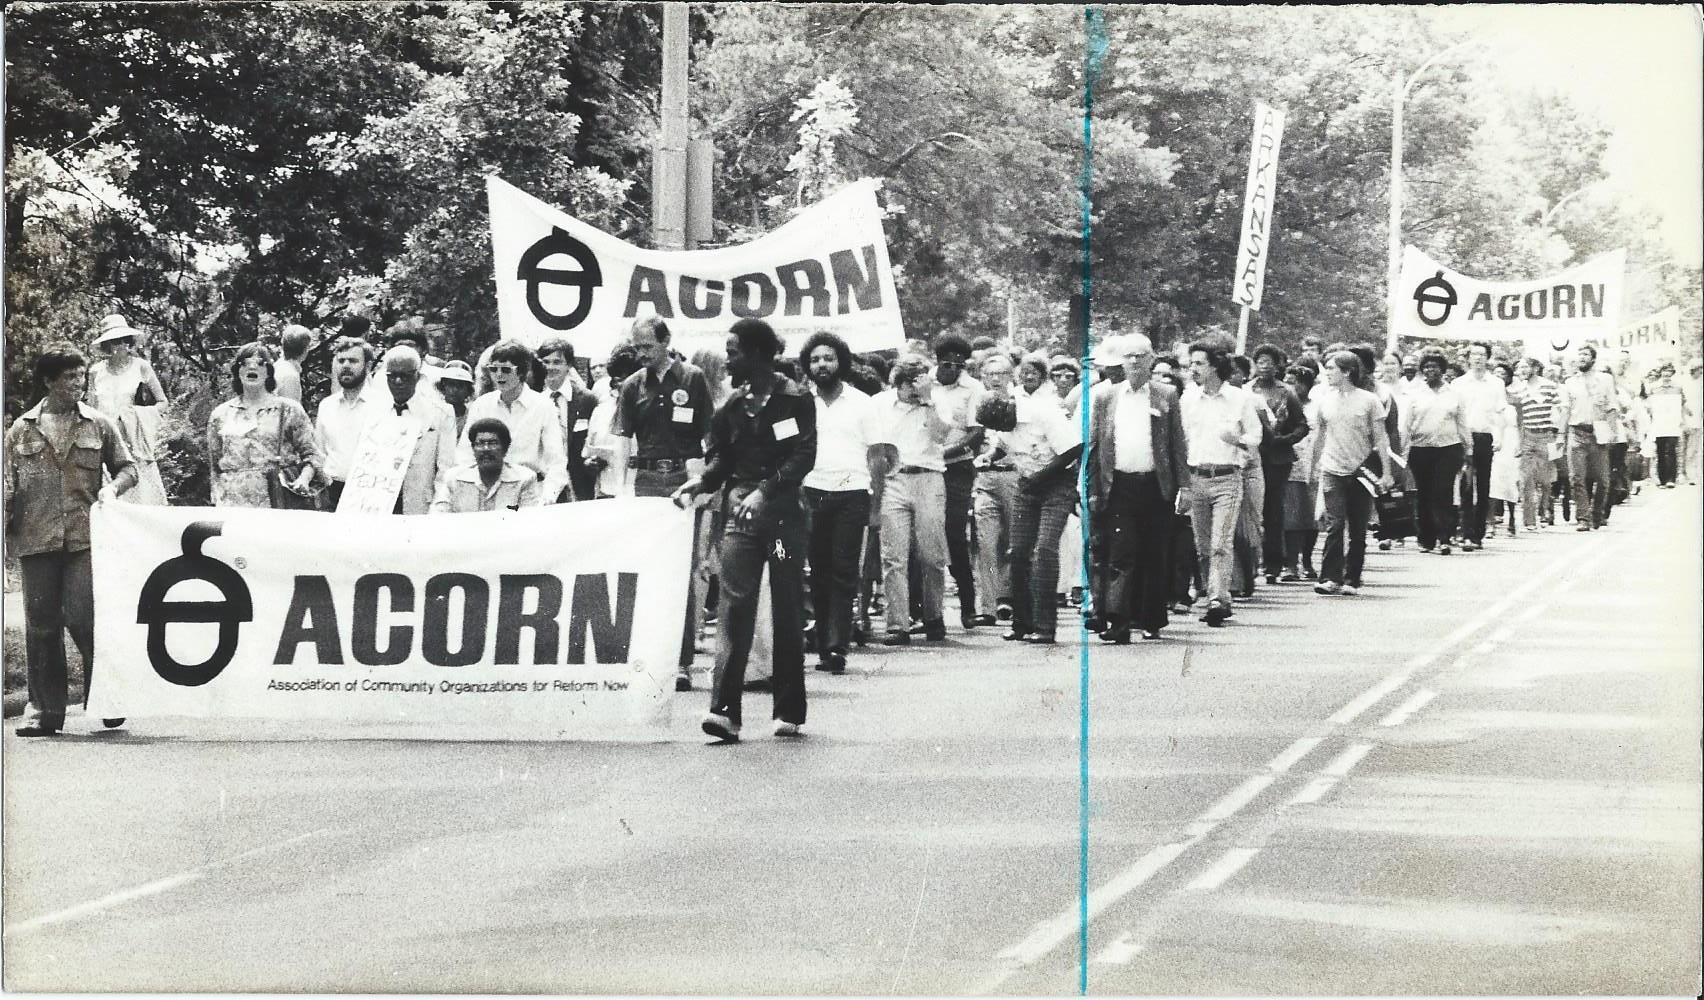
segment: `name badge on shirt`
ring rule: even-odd
[[[678,423],[692,423],[694,416],[693,409],[689,406],[677,406],[674,407],[672,421]]]
[[[590,418],[582,418],[574,422],[573,429],[573,433],[589,432]]]
[[[775,422],[772,426],[772,430],[775,440],[780,441],[788,439],[799,434],[795,418],[786,418]]]

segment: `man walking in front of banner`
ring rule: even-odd
[[[93,597],[90,546],[90,510],[96,500],[109,501],[137,485],[135,466],[114,422],[80,401],[86,387],[87,360],[73,345],[64,343],[49,346],[34,360],[33,375],[46,398],[21,416],[6,433],[4,488],[6,552],[18,557],[23,581],[28,703],[24,724],[15,731],[20,737],[56,736],[64,724],[69,691],[63,632],[69,631],[83,659],[86,691],[93,677]],[[123,718],[103,719],[109,729],[123,724]],[[103,468],[113,477],[107,486],[100,485]]]
[[[598,401],[591,391],[582,385],[574,373],[575,351],[565,338],[549,338],[539,345],[536,353],[546,371],[544,392],[556,413],[567,459],[568,486],[556,497],[557,502],[583,501],[595,499],[592,472],[585,466],[584,451],[591,424],[590,416]]]
[[[643,366],[621,384],[612,432],[635,440],[629,463],[635,497],[670,497],[703,465],[703,443],[713,416],[712,391],[702,370],[670,355],[670,330],[663,320],[651,315],[634,321],[628,339]],[[688,611],[682,626],[682,642],[675,690],[690,691],[698,595],[692,582],[698,578],[697,554],[704,525],[700,515],[694,528],[694,562],[689,579]]]
[[[784,345],[767,322],[744,318],[733,324],[726,346],[729,374],[739,387],[716,413],[711,425],[710,450],[703,476],[685,482],[674,494],[677,503],[724,488],[728,518],[720,547],[720,621],[710,707],[701,728],[722,742],[737,742],[741,730],[744,675],[752,644],[763,570],[769,568],[773,606],[773,715],[775,736],[796,737],[807,718],[803,670],[803,565],[808,540],[800,491],[816,457],[816,403],[797,383],[775,372],[774,363]]]
[[[847,649],[851,642],[853,603],[857,595],[863,544],[870,518],[870,453],[872,398],[844,380],[851,369],[851,353],[844,340],[832,333],[818,332],[805,341],[800,360],[813,389],[817,432],[816,464],[804,479],[804,498],[809,514],[809,562],[819,670],[840,675],[845,671]]]
[[[1179,397],[1172,386],[1152,379],[1154,352],[1148,337],[1133,333],[1119,339],[1127,378],[1117,390],[1092,397],[1091,434],[1087,458],[1092,530],[1107,537],[1108,580],[1102,640],[1119,644],[1128,643],[1134,626],[1148,639],[1158,639],[1168,620],[1172,534],[1177,493],[1190,483]]]
[[[1526,530],[1534,530],[1541,524],[1545,527],[1554,526],[1554,506],[1550,491],[1555,480],[1554,455],[1557,439],[1557,416],[1560,399],[1560,387],[1542,375],[1542,365],[1537,359],[1528,357],[1522,361],[1517,373],[1518,379],[1513,395],[1518,407],[1521,435],[1520,478],[1522,519]]]
[[[927,360],[904,356],[893,366],[892,388],[874,397],[872,432],[872,519],[879,528],[887,627],[883,646],[909,645],[911,591],[908,571],[913,557],[919,562],[919,602],[925,640],[945,641],[943,598],[947,545],[945,526],[944,446],[952,429],[931,404],[932,383]]]

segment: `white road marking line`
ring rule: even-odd
[[[1111,965],[1122,965],[1127,964],[1142,950],[1141,946],[1133,941],[1130,934],[1126,933],[1122,935],[1099,953],[1092,961],[1096,964]]]
[[[1324,741],[1324,737],[1306,737],[1297,740],[1288,748],[1267,764],[1267,770],[1278,775],[1284,773],[1319,746]]]
[[[1298,805],[1311,804],[1319,801],[1339,783],[1339,779],[1332,777],[1316,777],[1300,790],[1288,801],[1288,805]]]
[[[1342,778],[1372,750],[1372,744],[1358,742],[1351,745],[1322,770],[1322,774]]]
[[[1399,726],[1423,706],[1428,703],[1436,696],[1436,692],[1428,689],[1421,689],[1404,702],[1378,723],[1380,727],[1390,727]]]
[[[1157,874],[1257,796],[1281,774],[1272,771],[1246,779],[1187,828],[1187,840],[1156,847],[1104,885],[1088,894],[1086,919],[1091,923],[1099,914]],[[977,992],[994,992],[1022,967],[1029,965],[1078,933],[1084,916],[1076,905],[1037,924],[1025,939],[997,954],[996,959],[1008,964]],[[1515,602],[1526,597],[1558,571],[1579,560],[1577,550],[1556,559],[1509,594],[1445,637],[1437,648],[1444,651],[1504,615]],[[1437,653],[1418,656],[1328,717],[1334,725],[1344,726],[1408,680],[1413,671],[1435,660]],[[1371,748],[1371,744],[1354,744],[1326,769],[1340,767],[1345,775]],[[1316,779],[1291,802],[1315,801],[1337,783],[1337,776]],[[1297,750],[1294,744],[1273,761],[1281,761]],[[1315,799],[1302,798],[1323,781]],[[1459,657],[1452,668],[1459,669],[1467,658]],[[1307,754],[1296,753],[1292,765]],[[1606,541],[1588,543],[1600,546]]]
[[[247,859],[280,850],[306,840],[340,832],[328,828],[324,828],[249,850],[176,875],[149,882],[61,910],[53,912],[7,927],[3,936],[8,938],[43,927],[73,921],[135,900],[162,893],[200,880],[219,869]]]
[[[1261,848],[1231,848],[1221,858],[1185,887],[1186,892],[1205,892],[1214,890],[1220,887],[1251,861]]]

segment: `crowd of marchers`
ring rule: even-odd
[[[768,659],[775,734],[796,737],[805,721],[807,649],[825,674],[842,674],[854,649],[947,640],[950,600],[960,629],[1002,629],[1004,641],[1054,645],[1065,608],[1107,645],[1158,640],[1177,614],[1222,628],[1257,587],[1299,583],[1332,598],[1359,594],[1369,543],[1442,555],[1483,549],[1502,532],[1601,528],[1654,464],[1658,487],[1697,483],[1701,361],[1635,373],[1628,355],[1601,359],[1590,345],[1565,358],[1502,357],[1491,344],[1472,344],[1459,359],[1432,347],[1404,356],[1307,337],[1297,358],[1268,343],[1243,356],[1217,336],[1159,351],[1143,334],[1118,334],[1095,342],[1087,373],[1075,361],[948,334],[891,352],[856,355],[832,332],[813,334],[793,356],[765,322],[737,321],[722,347],[681,356],[663,319],[637,319],[614,352],[583,367],[569,338],[491,344],[474,363],[438,358],[420,327],[403,325],[379,337],[360,319],[346,324],[329,348],[333,387],[311,415],[302,406],[302,366],[317,334],[299,325],[237,350],[229,365],[230,396],[209,415],[207,441],[214,505],[337,510],[361,475],[360,445],[383,430],[413,445],[391,509],[395,515],[484,512],[630,496],[669,497],[694,511],[693,585],[681,631],[676,690],[691,690],[698,636],[710,621],[718,633],[705,732],[737,741],[750,660]],[[66,724],[66,631],[93,672],[89,513],[97,499],[164,505],[157,427],[167,394],[137,346],[142,333],[114,314],[96,330],[94,363],[74,344],[50,345],[31,361],[42,398],[6,431],[6,546],[22,566],[30,701],[20,736],[54,735]]]

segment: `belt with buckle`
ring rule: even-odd
[[[628,462],[629,468],[640,470],[669,473],[686,471],[686,460],[680,459],[648,459],[630,458]]]
[[[911,465],[906,465],[899,468],[895,471],[900,474],[915,474],[934,473],[939,474],[941,470],[932,469],[924,467]]]
[[[1191,467],[1194,474],[1199,477],[1206,478],[1214,478],[1222,476],[1241,473],[1242,467],[1234,465],[1198,465]]]
[[[992,472],[1006,472],[1015,471],[1015,465],[1011,463],[1002,463],[1000,464],[993,464],[987,467],[985,471]]]

